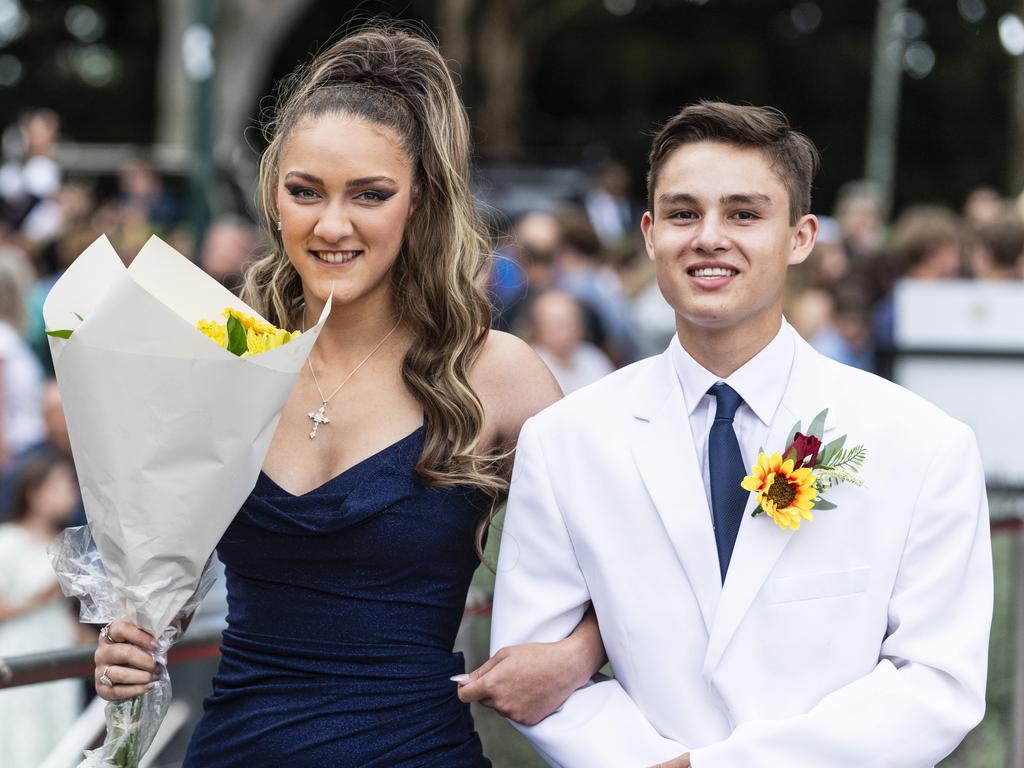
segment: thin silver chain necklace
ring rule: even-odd
[[[383,345],[398,328],[402,319],[401,315],[393,327],[344,379],[329,396],[325,397],[317,379],[311,363],[311,355],[307,359],[307,364],[322,403],[319,409],[308,413],[307,417],[312,421],[312,428],[309,434],[311,440],[317,436],[319,426],[331,423],[325,412],[328,403],[355,374]],[[305,310],[303,310],[303,332],[305,332]]]

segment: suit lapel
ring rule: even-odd
[[[748,500],[711,632],[703,670],[705,677],[710,678],[745,615],[791,539],[800,532],[781,528],[765,515],[750,517],[757,503],[752,493]],[[801,339],[797,338],[793,364],[784,397],[772,420],[764,449],[767,453],[782,452],[786,447],[785,442],[793,425],[799,420],[805,429],[812,418],[827,406],[827,388],[821,380],[821,363],[816,352]],[[825,426],[824,441],[828,442],[832,428],[831,412]],[[747,462],[753,466],[756,455]]]
[[[709,632],[715,617],[721,586],[716,546],[712,524],[683,396],[669,358],[666,353],[649,369],[647,382],[636,391],[634,414],[639,421],[632,446],[634,460],[671,543],[696,595],[705,625]]]

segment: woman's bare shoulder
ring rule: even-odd
[[[488,420],[502,444],[514,443],[524,422],[529,418],[561,398],[562,393],[556,380],[539,356],[527,343],[512,334],[491,330],[479,356],[470,372],[470,383],[481,400]]]

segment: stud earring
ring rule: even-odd
[[[282,227],[282,224],[280,219],[278,219],[276,225],[277,230],[280,231],[281,231]]]

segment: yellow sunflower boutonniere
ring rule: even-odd
[[[813,510],[833,510],[837,507],[820,495],[834,486],[847,482],[862,487],[864,482],[858,476],[867,455],[866,449],[861,445],[845,450],[846,435],[842,436],[823,446],[821,439],[828,408],[813,419],[806,434],[802,433],[800,421],[794,426],[787,441],[789,446],[783,454],[760,452],[756,464],[740,485],[746,490],[756,494],[758,503],[752,515],[767,514],[782,528],[799,529],[802,521],[814,521]]]

